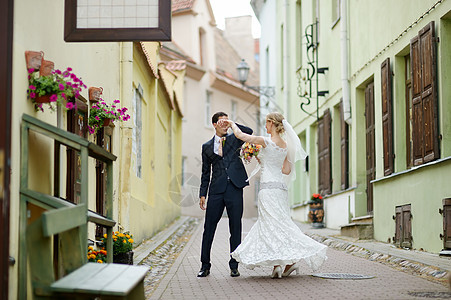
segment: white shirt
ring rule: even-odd
[[[221,137],[220,137],[215,134],[214,147],[214,153],[218,155],[219,155],[218,152],[219,145],[221,140]]]

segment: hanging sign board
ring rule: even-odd
[[[64,40],[67,42],[103,42],[126,41],[171,41],[171,0],[65,0],[65,17]]]

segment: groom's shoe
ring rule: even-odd
[[[210,270],[208,269],[201,269],[198,274],[197,277],[206,277],[210,274]]]
[[[240,276],[240,274],[238,270],[239,269],[231,269],[230,276],[232,277],[236,277]]]

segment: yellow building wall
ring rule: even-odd
[[[141,86],[143,91],[142,104],[142,130],[141,134],[142,148],[142,175],[140,179],[136,173],[137,158],[135,153],[131,153],[130,190],[130,197],[128,219],[121,221],[129,226],[129,230],[134,234],[135,240],[138,244],[151,236],[180,216],[180,207],[170,196],[170,183],[181,170],[181,115],[175,111],[170,104],[172,100],[167,98],[174,93],[171,87],[165,86],[161,77],[156,78],[154,73],[158,64],[158,43],[145,43],[147,58],[139,47],[135,45],[133,56],[133,88]],[[154,69],[147,64],[149,59]],[[175,79],[174,75],[169,74],[174,78],[169,82],[173,83]],[[165,78],[170,75],[165,74]],[[130,143],[134,142],[130,139]]]

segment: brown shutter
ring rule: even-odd
[[[341,128],[341,189],[344,190],[348,188],[349,186],[349,178],[348,180],[349,172],[349,166],[348,162],[349,158],[348,153],[348,125],[345,121],[344,119],[343,106],[343,102],[341,102],[340,105]]]
[[[323,148],[324,140],[323,135],[324,137],[324,118],[322,118],[318,120],[317,134],[318,142],[318,193],[325,195],[324,194],[324,189],[325,191],[324,182],[324,153]]]
[[[324,142],[324,150],[323,148],[324,154],[324,172],[325,194],[331,194],[332,192],[331,156],[331,116],[330,111],[328,108],[324,113],[324,136],[323,134]]]
[[[403,223],[402,232],[402,240],[401,247],[405,247],[410,248],[412,247],[412,237],[411,216],[411,205],[409,204],[407,205],[403,205],[402,208],[402,225]]]
[[[442,215],[443,213],[443,227],[444,235],[443,233],[444,243],[444,249],[451,249],[451,198],[446,198],[442,200],[443,208]]]
[[[391,174],[394,170],[393,140],[393,120],[392,99],[391,80],[390,59],[388,58],[381,64],[381,82],[382,94],[382,118],[383,136],[384,170],[384,175],[386,176]]]
[[[365,104],[366,138],[366,182],[367,204],[367,212],[370,213],[373,211],[373,189],[371,181],[375,179],[375,127],[374,104],[374,82],[370,82],[367,86],[365,90]]]
[[[413,124],[412,133],[413,153],[412,153],[414,165],[419,165],[423,163],[423,112],[421,96],[421,75],[420,52],[419,38],[417,36],[411,40],[410,45],[411,67],[412,91],[412,112]]]
[[[401,242],[402,230],[402,208],[401,206],[397,206],[396,208],[395,206],[395,232],[394,243],[396,246],[400,246]]]
[[[423,147],[424,151],[424,162],[428,162],[439,158],[438,142],[437,113],[436,78],[436,54],[435,45],[434,22],[432,21],[420,31],[419,35],[420,43],[421,65],[422,72],[421,81],[421,94],[423,109],[424,138],[424,143]]]
[[[412,76],[413,104],[413,157],[414,165],[418,165],[439,158],[438,129],[438,112],[436,84],[436,56],[434,24],[433,20],[419,32],[419,35],[412,39],[410,47],[411,48]]]

